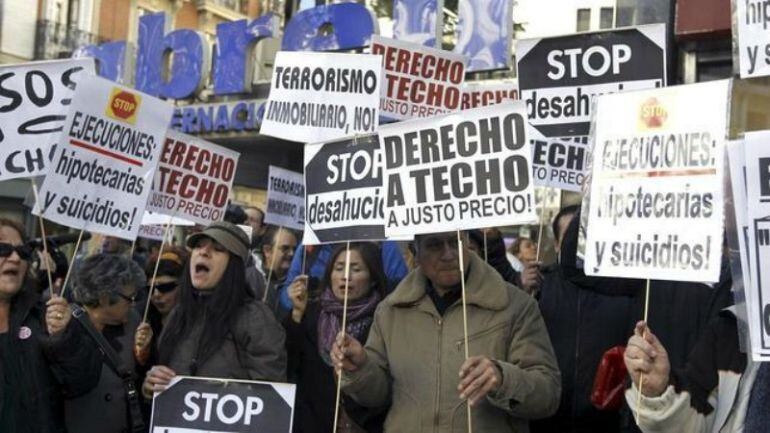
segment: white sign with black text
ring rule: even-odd
[[[380,144],[384,155],[384,181],[386,194],[385,217],[385,233],[388,238],[438,232],[530,223],[535,221],[535,203],[531,178],[531,154],[526,135],[526,110],[523,102],[518,101],[463,111],[459,113],[403,122],[382,126],[379,133]]]
[[[270,224],[300,231],[304,229],[305,209],[305,186],[303,174],[284,169],[276,166],[270,166],[269,171],[266,212],[264,222]]]

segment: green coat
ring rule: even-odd
[[[385,433],[415,433],[419,432],[446,433],[467,431],[467,411],[465,402],[459,399],[459,370],[464,361],[463,314],[460,300],[450,307],[441,317],[426,292],[427,279],[419,268],[406,277],[393,293],[378,306],[366,346],[367,360],[356,372],[343,374],[343,391],[361,404],[372,407],[392,404],[385,425]],[[529,432],[528,420],[550,416],[557,410],[560,399],[560,375],[554,353],[536,301],[524,292],[505,282],[498,273],[475,255],[471,254],[466,290],[470,356],[485,355],[499,364],[503,373],[502,383],[498,391],[472,408],[473,431],[486,433],[505,432]]]

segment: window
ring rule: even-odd
[[[590,30],[590,24],[591,10],[587,8],[583,9],[577,9],[577,26],[576,31],[581,32]]]
[[[614,8],[600,8],[600,29],[609,29],[614,27],[613,23],[614,19]]]

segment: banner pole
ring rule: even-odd
[[[543,229],[544,225],[545,215],[545,193],[548,188],[544,188],[541,206],[541,211],[536,249],[536,262],[540,262],[540,256],[542,236]]]
[[[129,253],[128,258],[131,259],[133,258],[134,253],[138,237],[138,235],[132,242],[132,244]]]
[[[344,338],[346,331],[348,297],[349,280],[350,258],[350,242],[348,241],[346,245],[345,266],[345,290],[343,296],[343,313],[342,318],[341,329]],[[339,417],[339,412],[341,393],[341,384],[343,371],[341,368],[337,377],[337,385],[335,403],[335,412],[332,432],[337,432],[337,429]]]
[[[270,284],[272,278],[273,268],[275,263],[277,244],[280,239],[280,237],[283,229],[280,225],[278,231],[274,237],[273,241],[270,268],[269,266],[268,272],[268,276],[262,300],[263,303],[265,303],[267,298],[268,293]]]
[[[158,253],[158,257],[155,264],[152,279],[150,283],[150,288],[147,295],[146,305],[144,311],[142,323],[147,323],[147,319],[150,305],[155,286],[155,282],[162,254],[163,254],[163,248],[169,235],[169,230],[174,217],[172,214],[167,221],[164,231],[163,237]]]
[[[305,275],[306,273],[306,264],[307,250],[307,246],[303,244],[302,253],[302,262],[301,275]]]
[[[40,209],[40,203],[37,185],[36,185],[32,177],[30,180],[35,200],[35,206],[38,210],[38,218],[44,254],[46,262],[46,272],[49,285],[49,289],[52,297],[55,296],[52,276],[48,260],[49,259],[48,248],[45,229],[42,214],[42,209]]]
[[[464,348],[464,354],[466,362],[469,358],[468,326],[467,311],[467,305],[464,264],[464,260],[462,252],[463,250],[463,244],[460,230],[457,230],[458,252],[458,258],[460,271],[461,281],[462,308],[463,316]],[[466,402],[467,414],[468,433],[472,433],[472,409],[470,403]]]
[[[643,333],[643,338],[645,338],[648,326],[647,325],[649,306],[650,282],[648,278],[646,282],[645,294],[644,317],[643,319],[645,323],[645,329]],[[644,380],[644,375],[645,374],[641,373],[639,383],[636,406],[635,420],[637,425],[639,424],[639,407],[641,402],[642,392]]]
[[[488,263],[488,240],[487,231],[483,229],[483,243],[484,257],[484,261]]]
[[[60,296],[64,296],[67,286],[68,281],[73,268],[74,262],[77,256],[80,246],[84,230],[85,229],[81,229],[78,238],[76,242],[75,248],[71,258],[69,267],[65,276],[61,291],[60,292]]]

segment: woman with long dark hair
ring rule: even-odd
[[[323,278],[324,289],[318,301],[308,302],[307,276],[298,276],[288,289],[293,305],[292,313],[284,322],[287,332],[287,347],[289,354],[289,379],[298,385],[297,401],[294,426],[294,433],[327,433],[332,431],[336,393],[336,382],[329,354],[334,340],[341,328],[345,290],[347,285],[348,305],[346,331],[361,341],[365,341],[372,323],[376,307],[383,298],[387,286],[379,247],[369,242],[350,244],[349,278],[345,279],[346,246],[340,246],[333,252]],[[338,432],[381,432],[387,408],[376,409],[364,408],[347,398],[342,398]]]
[[[170,316],[159,341],[159,364],[149,371],[143,385],[143,395],[149,399],[154,392],[164,390],[174,375],[184,375],[249,380],[284,381],[286,376],[286,353],[284,349],[285,333],[267,307],[255,298],[245,279],[245,259],[248,253],[249,241],[244,232],[235,225],[225,222],[218,222],[210,225],[203,231],[187,237],[187,246],[192,249],[188,271],[183,273],[180,283],[178,304]]]

